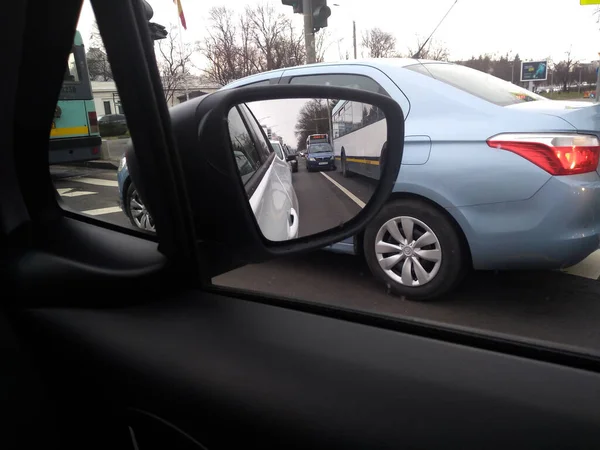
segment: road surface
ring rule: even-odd
[[[564,345],[585,348],[600,355],[600,265],[600,252],[595,253],[585,262],[571,269],[571,274],[556,271],[495,273],[473,272],[458,290],[440,301],[427,303],[405,301],[388,294],[383,286],[374,279],[360,257],[316,251],[309,254],[279,259],[262,264],[243,267],[215,278],[214,284],[365,311],[377,314],[432,321],[452,326],[467,327],[528,339],[556,342]],[[301,234],[310,233],[334,226],[345,216],[350,217],[360,211],[360,202],[367,203],[375,185],[359,177],[345,179],[337,172],[307,173],[301,159],[299,172],[293,175],[301,213]],[[129,228],[130,223],[118,206],[118,194],[115,171],[72,167],[52,167],[53,179],[65,207]],[[351,193],[354,198],[346,194],[335,183]]]

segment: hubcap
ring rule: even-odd
[[[155,231],[155,228],[153,220],[149,213],[140,199],[137,190],[133,190],[129,203],[129,208],[132,218],[134,222],[137,227],[149,231]]]
[[[380,266],[391,279],[405,286],[421,286],[431,281],[438,273],[442,260],[442,250],[439,240],[431,228],[421,221],[415,218],[406,216],[402,216],[391,219],[382,225],[376,236],[375,243],[375,253]]]

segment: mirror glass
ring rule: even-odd
[[[304,98],[271,100],[240,104],[231,109],[228,115],[229,133],[241,179],[247,193],[249,202],[264,236],[271,241],[284,241],[313,234],[337,227],[353,218],[368,202],[378,182],[380,171],[380,161],[387,135],[387,124],[383,112],[374,105],[340,99]]]

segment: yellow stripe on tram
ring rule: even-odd
[[[365,164],[375,165],[379,165],[379,161],[378,160],[374,160],[361,158],[346,158],[346,162],[351,162]],[[336,156],[336,160],[341,160],[341,158]]]
[[[88,126],[79,126],[77,127],[51,128],[50,137],[56,137],[76,135],[88,135]]]

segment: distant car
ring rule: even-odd
[[[600,105],[594,103],[550,100],[499,78],[461,65],[436,61],[391,58],[315,64],[276,70],[238,80],[223,89],[229,89],[250,84],[316,84],[352,87],[379,93],[392,98],[402,107],[405,115],[405,142],[402,166],[388,203],[360,235],[333,246],[343,251],[363,254],[372,272],[396,294],[417,300],[433,299],[453,289],[471,268],[487,270],[534,269],[558,269],[576,264],[598,249],[600,241],[600,170],[598,166],[600,150]],[[387,148],[383,142],[376,154],[365,155],[363,146],[343,147],[338,159],[343,176],[361,175],[376,178]],[[349,126],[343,139],[356,143],[359,135],[384,118],[367,105],[351,102],[339,119]],[[385,141],[385,135],[373,135],[362,142]]]
[[[98,120],[99,132],[102,137],[107,137],[124,135],[128,130],[126,118],[125,114],[109,114],[101,116]]]
[[[238,105],[229,112],[229,130],[235,157],[242,181],[249,195],[249,201],[263,235],[268,239],[274,241],[281,241],[296,238],[298,234],[300,217],[297,197],[292,182],[291,169],[283,154],[281,147],[277,149],[265,137],[255,117],[246,105]],[[149,231],[155,231],[155,224],[133,184],[128,170],[126,158],[122,157],[117,173],[120,205],[134,227]],[[265,166],[269,166],[272,170],[258,170]]]
[[[309,172],[326,169],[327,170],[335,170],[336,168],[335,157],[333,147],[328,143],[317,143],[315,144],[310,144],[307,149],[306,154],[306,167]]]

